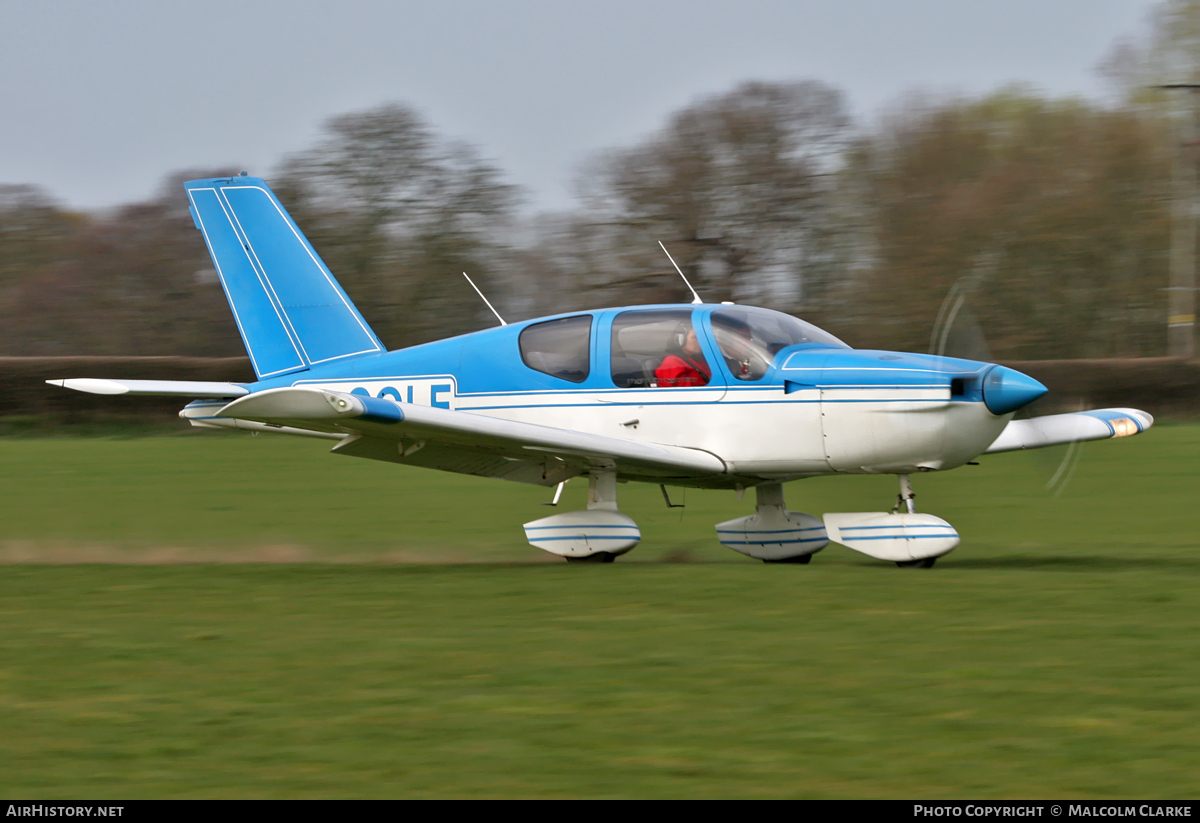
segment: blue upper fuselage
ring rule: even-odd
[[[413,403],[474,410],[497,409],[548,402],[641,404],[647,400],[670,406],[728,401],[761,403],[836,403],[983,402],[994,415],[1008,413],[1046,391],[1039,383],[1011,370],[989,364],[918,355],[853,350],[832,336],[794,317],[764,309],[722,304],[670,304],[605,309],[539,318],[388,353],[264,180],[244,175],[186,182],[191,217],[203,235],[259,382],[247,387],[252,391],[308,384]]]
[[[687,313],[712,376],[707,385],[732,391],[777,386],[786,392],[815,387],[950,387],[951,399],[969,402],[985,401],[992,414],[1005,414],[1026,404],[1047,391],[1040,383],[1011,369],[980,362],[928,355],[853,349],[811,326],[815,339],[773,350],[765,357],[770,361],[761,374],[735,376],[736,363],[722,353],[712,323],[713,313],[730,307],[712,304],[659,304],[575,312],[542,317],[375,355],[362,356],[249,384],[251,392],[300,384],[415,377],[452,379],[456,395],[540,393],[548,392],[625,393],[645,390],[618,385],[614,378],[614,319],[628,312]],[[522,357],[521,334],[529,327],[555,320],[590,317],[586,375],[567,380],[535,369]],[[739,306],[745,312],[766,312]],[[395,400],[413,399],[393,394]]]

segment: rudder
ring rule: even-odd
[[[277,376],[344,358],[384,352],[383,346],[266,183],[260,178],[244,176],[190,181],[185,184],[196,226],[203,234],[258,378]]]

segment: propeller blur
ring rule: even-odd
[[[533,319],[396,351],[387,351],[263,179],[244,176],[186,182],[192,217],[205,238],[258,380],[248,384],[79,378],[48,382],[90,393],[175,395],[193,400],[179,413],[194,425],[329,438],[335,454],[557,487],[576,476],[588,478],[588,507],[524,523],[530,544],[571,560],[608,562],[640,541],[638,525],[617,509],[617,481],[647,482],[665,485],[757,491],[756,513],[717,525],[717,540],[738,552],[769,562],[805,563],[831,540],[878,559],[926,567],[959,544],[959,534],[946,520],[917,512],[909,475],[964,466],[981,454],[1136,434],[1152,426],[1150,414],[1126,408],[1012,421],[1013,414],[1048,391],[1039,382],[1012,369],[981,361],[886,351],[858,350],[794,317],[761,308],[693,303],[608,308]],[[787,510],[781,483],[802,477],[886,472],[900,476],[900,496],[893,510],[813,515]]]

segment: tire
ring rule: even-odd
[[[814,553],[785,558],[773,559],[763,559],[763,563],[780,564],[809,564]]]
[[[926,558],[918,560],[904,561],[900,561],[896,562],[896,566],[902,568],[922,568],[926,569],[933,568],[937,559],[936,556],[932,558]]]
[[[565,557],[566,561],[570,563],[611,563],[615,561],[617,555],[610,552],[598,552],[591,555],[579,557]]]

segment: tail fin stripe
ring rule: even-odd
[[[304,349],[303,344],[271,282],[256,255],[251,240],[243,227],[233,206],[228,199],[228,187],[220,187],[217,192],[218,201],[237,238],[238,242],[260,285],[266,294],[277,317],[282,325],[296,352],[300,357],[305,368],[311,365],[311,361]]]
[[[305,360],[298,350],[275,302],[267,291],[246,251],[244,243],[229,218],[226,208],[215,188],[191,188],[189,191],[199,224],[254,368],[260,378],[281,374],[306,368]]]
[[[242,235],[247,237],[250,252],[289,324],[293,328],[308,363],[317,364],[340,358],[383,351],[382,346],[282,208],[266,190],[257,186],[231,186],[221,188]],[[252,239],[242,226],[243,216],[254,226],[285,226],[289,232],[260,232]]]
[[[382,353],[386,350],[264,180],[243,175],[233,178],[218,178],[185,182],[197,221],[203,233],[251,359],[260,378],[286,374],[333,361]]]

